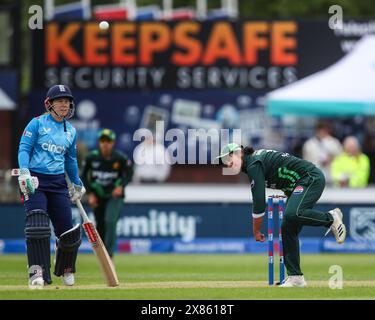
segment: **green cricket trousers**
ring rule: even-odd
[[[314,206],[323,192],[325,185],[325,178],[321,170],[316,168],[303,177],[297,182],[297,186],[288,198],[285,208],[284,217],[282,224],[282,241],[283,245],[285,266],[289,276],[296,275],[302,275],[300,264],[300,253],[299,234],[301,231],[303,226],[319,226],[330,227],[333,221],[333,218],[329,212],[321,212],[313,209]]]
[[[102,198],[98,198],[98,206],[93,210],[96,222],[97,229],[99,234],[102,239],[107,250],[109,255],[112,257],[114,252],[116,248],[117,240],[117,236],[116,231],[117,223],[119,219],[121,210],[123,206],[123,197],[119,198],[112,198],[108,199]]]

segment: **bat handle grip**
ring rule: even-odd
[[[80,200],[76,200],[76,202],[75,202],[77,207],[79,211],[81,216],[82,216],[84,223],[89,222],[89,219],[86,213]]]

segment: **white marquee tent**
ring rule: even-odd
[[[284,87],[271,92],[266,96],[267,110],[270,115],[277,116],[287,115],[306,116],[344,116],[367,115],[375,115],[375,35],[368,35],[360,39],[351,52],[330,67]]]

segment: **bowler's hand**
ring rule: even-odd
[[[254,237],[257,242],[264,242],[265,240],[265,235],[261,233],[261,226],[263,218],[261,217],[257,218],[253,218],[253,231]]]
[[[256,232],[258,233],[254,233],[254,237],[257,242],[264,242],[265,240],[265,235],[260,232]]]

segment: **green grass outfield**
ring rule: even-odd
[[[78,258],[76,278],[76,286],[69,288],[61,285],[61,280],[53,276],[53,284],[41,290],[30,290],[27,286],[26,263],[26,255],[0,255],[0,300],[7,299],[143,299],[151,300],[192,299],[204,300],[209,299],[228,299],[233,300],[244,299],[248,300],[257,299],[375,299],[375,254],[330,254],[302,255],[302,265],[308,285],[306,288],[289,288],[269,287],[267,283],[267,257],[263,255],[231,255],[227,254],[215,255],[206,255],[202,254],[190,255],[181,254],[177,255],[170,254],[150,255],[118,255],[114,258],[120,282],[120,286],[116,288],[106,288],[94,255],[88,254],[81,254]],[[338,265],[342,267],[344,280],[343,289],[330,289],[327,282],[331,276],[329,269],[331,265]],[[275,271],[275,280],[279,276]]]

